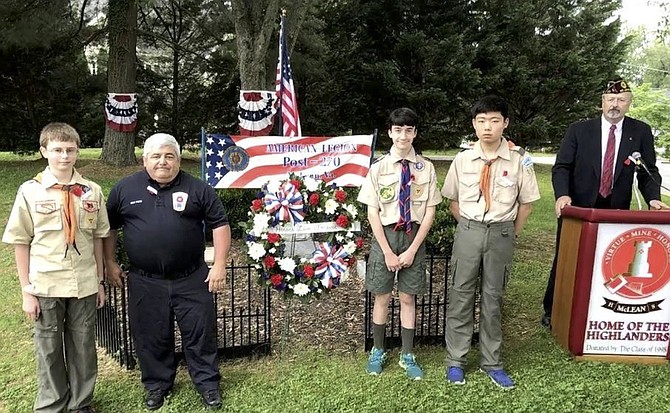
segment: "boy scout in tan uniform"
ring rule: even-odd
[[[76,131],[67,124],[51,123],[42,130],[40,138],[40,151],[49,162],[45,170],[19,188],[2,241],[14,245],[17,269],[23,296],[23,310],[34,323],[34,338],[38,376],[38,392],[34,406],[34,412],[54,412],[71,411],[91,413],[95,411],[91,405],[97,373],[97,363],[95,338],[96,309],[104,304],[102,240],[109,232],[109,223],[102,193],[98,185],[83,178],[74,168],[80,140]]]
[[[515,146],[501,136],[509,122],[507,104],[497,96],[486,96],[473,107],[473,125],[479,140],[473,148],[459,153],[450,166],[441,194],[450,200],[450,208],[458,223],[454,239],[451,263],[452,283],[449,287],[446,327],[447,361],[447,381],[453,384],[465,384],[464,369],[473,331],[473,314],[474,300],[481,268],[482,284],[480,326],[481,369],[486,372],[495,384],[505,389],[514,388],[514,382],[503,369],[500,354],[502,339],[501,312],[502,296],[510,274],[516,236],[520,233],[531,211],[531,203],[541,198],[531,160],[522,148]]]
[[[415,295],[425,293],[425,238],[434,219],[435,208],[442,200],[437,187],[437,178],[433,165],[415,152],[412,143],[417,133],[418,117],[411,109],[401,108],[391,112],[388,133],[393,142],[390,152],[372,165],[359,193],[358,201],[368,206],[368,217],[374,236],[370,254],[365,284],[367,290],[375,295],[373,314],[373,334],[374,346],[370,353],[366,371],[373,375],[380,374],[387,356],[384,350],[385,327],[387,322],[389,300],[396,276],[400,302],[401,333],[402,347],[399,363],[411,380],[423,379],[423,373],[413,354],[413,343],[415,327]]]

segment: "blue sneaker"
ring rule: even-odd
[[[503,369],[498,369],[496,370],[490,370],[485,372],[497,386],[506,390],[515,388],[515,383]]]
[[[421,368],[416,362],[414,354],[410,353],[405,354],[401,354],[399,362],[400,367],[404,369],[406,372],[407,377],[411,380],[419,380],[423,379],[424,374]]]
[[[366,372],[371,375],[377,375],[381,374],[384,364],[387,358],[387,353],[384,352],[384,350],[374,347],[373,347],[370,352],[368,363],[366,367]]]
[[[453,384],[459,385],[463,385],[466,383],[465,378],[464,370],[459,367],[452,366],[447,368],[446,376],[448,383]]]

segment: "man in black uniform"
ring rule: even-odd
[[[104,245],[107,278],[112,285],[120,286],[123,273],[115,259],[115,249],[118,229],[123,228],[124,246],[130,261],[128,273],[129,318],[142,375],[142,382],[147,391],[146,406],[151,411],[161,407],[174,382],[176,370],[174,332],[173,327],[175,317],[181,332],[183,349],[192,381],[202,396],[203,404],[209,408],[218,408],[222,405],[219,387],[220,376],[217,363],[216,311],[212,293],[224,286],[226,275],[225,265],[231,242],[230,228],[223,205],[213,189],[205,183],[180,170],[180,147],[172,135],[159,133],[151,136],[145,143],[143,157],[145,170],[124,178],[113,187],[106,202],[112,230]],[[215,253],[214,264],[210,270],[204,262],[204,243],[203,222],[212,228]]]

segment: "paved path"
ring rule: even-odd
[[[670,161],[661,158],[657,158],[657,165],[660,174],[662,178],[662,183],[664,187],[670,188]],[[532,155],[533,163],[542,164],[553,165],[555,161],[555,156]],[[453,156],[435,155],[431,155],[429,158],[437,160],[453,160]],[[670,190],[662,188],[662,194],[670,196]]]

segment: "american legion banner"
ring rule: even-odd
[[[360,186],[368,172],[372,154],[373,135],[360,135],[329,137],[241,136],[209,134],[204,137],[205,159],[205,181],[215,188],[259,188],[271,179],[284,180],[290,172],[334,183],[339,186]]]
[[[596,245],[590,301],[584,341],[584,354],[604,354],[628,356],[666,356],[670,334],[670,299],[670,225],[610,224],[600,223],[598,229],[598,240]]]

